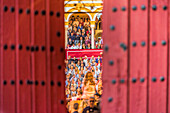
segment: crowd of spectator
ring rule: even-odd
[[[91,39],[92,33],[90,19],[88,18],[72,17],[69,21],[69,23],[67,31],[67,35],[68,37],[66,49],[92,49],[91,46]],[[102,47],[103,42],[102,38],[95,38],[94,43],[94,48],[97,49],[101,49]]]
[[[85,75],[88,71],[92,72],[93,76],[95,80],[95,89],[97,94],[101,95],[102,93],[102,60],[100,56],[97,57],[99,58],[94,58],[94,56],[92,56],[89,60],[86,55],[85,58],[80,58],[79,60],[74,57],[74,59],[71,59],[70,55],[69,57],[66,61],[65,59],[66,66],[65,70],[66,80],[65,82],[66,92],[67,99],[73,99],[74,97],[77,98],[81,98],[81,97],[83,93],[83,85],[82,83]]]

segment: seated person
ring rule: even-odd
[[[96,107],[94,106],[95,98],[94,97],[90,97],[89,100],[89,106],[88,106],[85,108],[84,109],[82,113],[100,113],[100,110]]]
[[[79,105],[78,103],[74,103],[74,112],[72,113],[78,113]]]

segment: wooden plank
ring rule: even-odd
[[[148,1],[146,0],[139,0],[137,1],[133,0],[129,3],[131,4],[130,9],[130,60],[130,69],[129,86],[130,84],[129,93],[129,113],[146,113],[147,111],[147,88],[148,62],[147,64],[148,58]]]
[[[30,17],[30,13],[28,12],[30,9],[30,1],[26,0],[17,0],[16,3],[16,8],[15,10],[17,11],[16,16],[16,26],[17,30],[16,35],[16,43],[17,47],[16,54],[16,66],[17,80],[16,78],[17,84],[17,113],[31,113],[32,109],[31,111],[31,85],[29,85],[27,84],[27,80],[31,80],[31,71],[30,67],[31,67],[30,55],[30,51],[28,51],[27,52],[26,47],[30,45],[31,38],[30,29],[31,31],[30,21],[31,23]],[[17,12],[20,11],[19,13]]]
[[[46,51],[41,49],[43,48],[41,47],[46,47],[46,28],[45,22],[46,24],[46,19],[45,14],[46,16],[45,8],[46,10],[46,4],[45,0],[40,0],[42,1],[36,0],[32,0],[32,21],[32,41],[31,39],[32,47],[31,48],[32,52],[32,80],[34,81],[33,90],[33,113],[46,113],[47,111],[47,107],[46,102],[47,104],[46,93],[46,55]]]
[[[150,46],[149,55],[149,113],[166,113],[167,111],[166,105],[167,101],[167,59],[167,36],[168,30],[167,32],[168,22],[168,12],[167,10],[163,10],[163,5],[167,6],[167,0],[160,1],[158,0],[151,0],[150,5],[150,38],[149,36],[150,41],[149,46]],[[161,77],[164,77],[164,81],[160,81]],[[165,45],[162,45],[163,42],[161,41],[165,41],[166,43]],[[156,82],[155,80],[156,78]]]
[[[15,68],[16,68],[15,64],[16,60],[15,55],[15,49],[10,47],[13,45],[14,48],[15,44],[15,33],[16,29],[15,22],[15,13],[10,11],[11,6],[12,7],[15,7],[15,0],[11,1],[12,0],[1,0],[1,9],[4,9],[2,10],[1,11],[1,45],[2,43],[1,50],[1,76],[2,83],[0,84],[4,85],[1,87],[1,111],[4,113],[15,113],[16,109],[15,106],[16,102],[15,95],[15,78],[16,74]]]
[[[50,1],[50,22],[50,42],[49,47],[51,51],[50,55],[51,69],[51,79],[56,85],[52,87],[51,88],[51,101],[52,113],[61,112],[65,113],[66,111],[65,93],[64,82],[65,78],[64,71],[64,60],[65,56],[64,47],[64,35],[65,37],[64,30],[64,0],[51,1],[51,0]],[[54,49],[54,50],[52,49],[53,47]]]
[[[46,51],[47,57],[46,55],[47,67],[46,65],[47,73],[47,77],[46,75],[47,83],[47,112],[50,113],[51,113],[51,100],[52,102],[51,93],[51,60],[50,45],[50,17],[49,13],[50,11],[50,7],[49,3],[50,5],[50,0],[46,0],[46,13],[47,11],[46,20]]]
[[[104,1],[103,20],[103,34],[105,46],[103,66],[103,85],[104,89],[102,97],[102,109],[101,109],[103,113],[127,113],[127,106],[128,108],[127,101],[127,90],[128,72],[127,74],[128,66],[127,68],[128,62],[128,48],[127,50],[128,44],[128,2],[127,0],[119,1],[110,0],[106,0]],[[107,49],[107,45],[108,47],[108,52]],[[113,25],[114,27],[110,26]]]

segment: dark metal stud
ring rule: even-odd
[[[112,81],[112,84],[116,84],[116,80],[114,78]]]
[[[53,16],[54,12],[53,14],[53,11],[50,11],[50,16]]]
[[[34,15],[38,15],[38,11],[36,10],[34,13]]]
[[[14,6],[13,8],[12,6],[10,9],[11,12],[14,12],[15,10]]]
[[[61,85],[61,82],[59,82],[61,81],[57,82],[57,84],[60,88]]]
[[[110,28],[110,30],[115,30],[115,26],[113,25],[111,25]]]
[[[59,32],[58,31],[56,35],[59,37],[61,36],[61,33]]]
[[[137,79],[136,81],[136,78],[132,78],[132,82],[135,83],[136,83]]]
[[[4,46],[4,50],[7,50],[8,47],[6,43]]]
[[[45,84],[44,80],[43,82],[42,80],[41,85],[44,86]]]
[[[26,46],[26,50],[29,51],[30,47],[28,46]]]
[[[33,83],[32,79],[31,81],[30,79],[30,85],[34,84]]]
[[[30,80],[28,80],[26,82],[28,86],[30,84]]]
[[[54,82],[52,80],[51,82],[51,86],[54,86]]]
[[[26,9],[26,14],[30,14],[30,9]]]
[[[36,85],[38,85],[38,81],[36,79],[35,84]]]
[[[145,4],[144,6],[143,4],[141,7],[142,10],[145,10],[146,8]]]
[[[145,80],[145,78],[141,78],[140,81],[141,82],[143,83]]]
[[[8,9],[8,7],[6,6],[4,6],[4,11],[5,13]]]
[[[21,86],[23,83],[23,81],[21,80],[19,82]]]
[[[19,9],[19,14],[20,14],[24,11],[22,9]]]
[[[133,48],[134,47],[137,45],[135,41],[133,41],[132,44]]]
[[[125,44],[123,47],[124,52],[125,51],[127,50],[127,46]]]
[[[107,51],[108,51],[109,48],[108,45],[105,45],[104,50]]]
[[[156,44],[156,42],[154,41],[152,41],[152,46],[155,46]]]
[[[61,100],[60,103],[63,104],[64,104],[64,100]]]
[[[152,5],[152,9],[155,10],[157,9],[157,6],[156,5]]]
[[[50,48],[51,53],[52,52],[54,51],[54,47],[52,45]]]
[[[120,47],[124,47],[124,43],[120,43]]]
[[[18,46],[19,50],[22,50],[22,45],[20,43]]]
[[[109,63],[109,65],[113,65],[114,64],[113,60],[110,60]]]
[[[145,46],[146,44],[143,40],[141,43],[141,46]]]
[[[60,17],[60,12],[57,12],[56,15],[58,17]]]
[[[132,10],[137,10],[137,7],[136,6],[132,6]]]
[[[32,85],[33,83],[33,81],[29,80],[28,79],[26,83],[29,85]]]
[[[126,7],[122,7],[122,9],[121,7],[122,11],[126,11]]]
[[[61,70],[61,65],[60,66],[59,64],[58,69]]]
[[[11,80],[11,85],[14,85],[15,83],[15,81],[13,80]]]
[[[43,51],[45,51],[45,46],[42,46],[41,49]]]
[[[117,10],[116,6],[115,8],[114,6],[112,9],[113,12],[116,12]]]
[[[166,45],[166,41],[164,39],[162,42],[162,45]]]
[[[39,47],[37,45],[35,48],[35,51],[38,51],[39,49]]]
[[[125,81],[126,80],[122,79],[121,78],[120,83],[124,83]]]
[[[156,80],[156,77],[152,77],[152,81],[155,82],[156,82],[157,78]]]
[[[15,49],[15,45],[11,45],[11,50],[14,50]]]
[[[125,51],[127,50],[127,46],[123,43],[120,43],[120,47],[123,48],[124,52]]]
[[[112,102],[113,98],[111,97],[109,97],[108,100],[108,102]]]
[[[7,85],[7,81],[5,79],[3,82],[4,85]]]
[[[60,52],[63,52],[64,50],[62,46],[60,49]]]
[[[160,81],[162,81],[162,82],[166,79],[163,77],[164,76],[160,77]]]
[[[34,47],[32,45],[31,50],[32,53],[34,51]]]
[[[167,6],[164,5],[163,8],[163,10],[167,10]]]
[[[41,14],[44,15],[46,14],[46,11],[44,10],[42,10]]]

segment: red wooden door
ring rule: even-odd
[[[102,98],[102,112],[123,113],[168,113],[169,109],[169,56],[169,24],[169,0],[158,1],[160,0],[137,0],[139,1],[132,0],[126,1],[104,0],[103,21],[103,37],[105,45],[104,48],[104,71],[103,80],[104,90]]]
[[[166,0],[161,1],[157,0],[139,0],[137,1],[133,0],[129,1],[125,0],[120,1],[112,0],[104,0],[103,21],[104,53],[104,71],[103,80],[104,90],[102,98],[102,113],[168,113],[169,109],[169,58],[169,9],[168,7],[170,2]],[[29,1],[23,0],[1,0],[0,3],[0,81],[0,109],[1,113],[62,113],[66,112],[65,102],[64,83],[65,78],[64,71],[64,60],[65,56],[64,47],[64,0],[33,0]]]
[[[64,86],[65,77],[64,72],[64,60],[65,56],[64,47],[64,0],[56,0],[58,1],[50,0],[16,0],[12,1],[8,0],[1,0],[0,5],[0,70],[0,113],[62,113],[66,112],[66,108]]]

